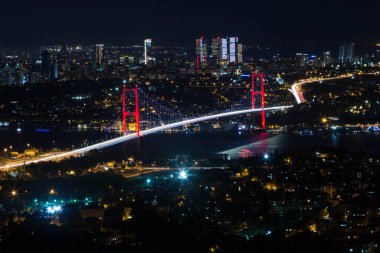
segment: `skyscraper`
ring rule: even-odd
[[[221,48],[220,46],[221,52],[221,60],[226,61],[228,60],[228,39],[226,38],[222,38],[221,43]]]
[[[348,44],[341,44],[339,48],[339,51],[338,62],[342,64],[350,64],[354,62],[354,43],[350,43]]]
[[[239,40],[238,37],[230,37],[222,38],[218,37],[211,40],[211,46],[210,55],[208,52],[208,48],[207,41],[202,37],[196,40],[196,67],[199,68],[207,63],[210,63],[214,65],[221,65],[223,68],[229,64],[243,64],[243,44],[237,44]]]
[[[152,46],[152,39],[145,39],[144,42],[144,63],[146,66],[150,57],[149,56],[151,52]]]
[[[50,73],[51,55],[48,50],[44,50],[41,54],[41,70],[44,76],[47,80],[50,80]]]
[[[59,51],[57,55],[57,59],[60,66],[64,67],[64,68],[68,66],[69,56],[69,54],[66,46],[64,45],[62,45],[60,50]]]
[[[212,39],[212,54],[213,62],[215,63],[219,63],[220,59],[221,42],[221,38],[219,36],[218,38]]]
[[[346,45],[346,57],[345,61],[348,63],[353,63],[354,61],[354,43],[350,43]]]
[[[346,54],[345,50],[346,52],[345,48],[345,44],[341,44],[343,45],[340,45],[339,49],[338,62],[340,63],[344,63],[345,61],[345,52]]]
[[[230,37],[229,40],[229,63],[236,63],[237,61],[236,52],[237,54],[237,47],[238,37]]]
[[[296,53],[296,66],[299,67],[305,67],[306,65],[307,60],[308,56],[307,54],[301,53]]]
[[[242,64],[243,62],[243,46],[242,44],[238,44],[237,47],[237,62],[238,64]]]
[[[103,62],[103,56],[104,44],[96,44],[95,52],[96,62],[97,65],[101,65]]]
[[[41,54],[41,69],[44,74],[49,75],[50,71],[50,68],[51,56],[48,50],[43,50]]]
[[[197,39],[196,40],[196,67],[199,68],[200,68],[200,66],[207,63],[208,54],[207,53],[207,42],[204,38],[203,35],[201,38]]]
[[[323,54],[323,58],[322,67],[324,67],[328,66],[332,63],[331,52],[329,51],[325,51]]]

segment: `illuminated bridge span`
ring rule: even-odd
[[[265,107],[264,79],[264,75],[252,73],[251,77],[252,81],[252,86],[250,91],[239,101],[234,104],[229,108],[221,111],[201,116],[189,113],[181,112],[175,105],[170,108],[170,102],[164,103],[153,99],[148,95],[142,92],[137,86],[133,88],[127,88],[123,85],[122,108],[122,127],[123,135],[119,137],[69,151],[56,154],[31,160],[16,162],[16,161],[0,166],[0,170],[7,170],[11,168],[20,167],[32,164],[51,161],[58,161],[62,159],[78,156],[90,151],[101,149],[151,134],[204,121],[220,118],[245,114],[254,113],[261,113],[261,128],[266,129],[265,115],[269,111],[284,110],[293,106],[277,106]]]
[[[6,170],[10,168],[20,167],[26,165],[43,162],[58,160],[75,156],[94,150],[98,150],[101,149],[135,139],[139,137],[137,133],[132,133],[126,135],[92,145],[82,148],[77,149],[67,152],[62,153],[31,161],[14,164],[10,165],[2,166],[1,165],[0,170]],[[156,127],[149,129],[140,131],[140,136],[144,136],[174,128],[192,124],[195,123],[225,117],[246,114],[257,112],[261,112],[263,110],[261,109],[251,109],[234,111],[211,115],[190,119],[178,122]],[[279,106],[275,107],[269,107],[264,109],[264,111],[284,110],[293,106]]]

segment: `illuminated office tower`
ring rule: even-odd
[[[348,63],[353,63],[354,61],[354,43],[349,43],[351,44],[347,44],[346,49],[346,57],[345,61]]]
[[[299,67],[305,67],[306,65],[307,60],[309,56],[307,55],[309,54],[300,53],[296,53],[296,66]]]
[[[344,63],[345,59],[345,45],[343,44],[341,45],[340,45],[339,49],[338,62],[340,63]]]
[[[212,39],[212,57],[214,62],[219,62],[220,58],[220,52],[221,42],[221,38],[217,37],[219,38]]]
[[[101,65],[103,62],[103,56],[104,44],[96,44],[95,55],[96,59],[96,63],[97,65]]]
[[[230,37],[229,40],[229,63],[236,63],[237,61],[237,47],[238,37]]]
[[[49,80],[50,79],[50,75],[51,69],[50,70],[51,64],[51,55],[49,51],[47,50],[43,50],[41,54],[41,69],[44,76],[46,78]]]
[[[238,44],[237,47],[237,62],[238,64],[242,64],[243,62],[243,46],[242,44]]]
[[[221,39],[220,54],[220,59],[223,61],[227,61],[228,59],[228,40],[227,38],[223,38]]]
[[[322,66],[324,67],[328,66],[332,63],[331,52],[329,51],[325,51],[323,54],[323,61]]]
[[[151,53],[152,47],[152,39],[145,39],[144,42],[144,64],[148,65],[147,64],[150,57],[149,54]]]
[[[203,38],[205,37],[200,37],[202,38],[196,39],[196,67],[200,69],[201,65],[207,63],[207,56],[208,58],[207,51],[207,41]]]
[[[350,43],[348,44],[344,44],[340,45],[339,50],[338,62],[342,64],[349,63],[353,63],[354,59],[354,43]]]

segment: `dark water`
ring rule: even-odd
[[[80,130],[76,129],[67,129],[63,130],[51,128],[52,129],[43,128],[23,127],[21,131],[17,131],[17,128],[0,128],[0,148],[3,148],[11,146],[16,150],[22,150],[26,148],[28,143],[32,147],[48,150],[54,148],[66,149],[75,147],[79,147],[85,143],[87,144],[91,144],[119,136],[121,135],[116,132],[103,131],[90,129],[84,129]]]
[[[230,155],[232,159],[248,156],[253,154],[272,153],[277,149],[278,152],[294,151],[308,149],[315,149],[327,147],[342,147],[352,152],[357,152],[362,151],[369,154],[380,155],[380,133],[370,133],[362,132],[360,133],[330,134],[324,135],[310,135],[306,136],[281,134],[276,136],[269,137],[249,144],[222,151],[221,153],[226,153]]]
[[[278,152],[294,151],[309,148],[329,147],[333,146],[337,147],[341,146],[351,151],[363,151],[370,154],[380,155],[380,133],[361,133],[316,135],[310,136],[291,135],[281,134],[276,136],[265,133],[260,133],[241,135],[229,133],[217,134],[157,134],[144,137],[139,140],[135,140],[107,148],[99,155],[103,155],[105,160],[114,159],[125,158],[125,156],[134,155],[143,158],[149,158],[164,157],[169,158],[179,155],[191,155],[198,158],[204,158],[216,153],[227,153],[233,159],[256,154],[269,153],[273,152],[277,149]],[[23,151],[27,146],[42,148],[46,150],[50,149],[54,147],[62,149],[70,149],[73,147],[79,147],[85,143],[94,143],[120,135],[116,132],[105,132],[93,130],[51,130],[47,132],[38,132],[33,128],[28,129],[22,129],[21,133],[14,129],[0,129],[0,148],[3,149],[12,146],[13,150]]]

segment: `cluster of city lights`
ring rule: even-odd
[[[58,213],[62,211],[62,206],[58,205],[53,205],[55,206],[48,206],[46,212],[49,214],[54,214]]]
[[[180,170],[178,173],[178,178],[182,180],[184,180],[188,178],[189,176],[188,172],[185,170]],[[145,180],[146,184],[150,184],[152,183],[152,179],[150,178],[148,178]],[[174,175],[170,175],[170,178],[174,178]]]

